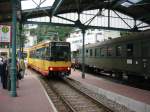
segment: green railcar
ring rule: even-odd
[[[124,75],[129,76],[127,77],[134,76],[141,76],[146,78],[150,78],[150,33],[148,30],[147,32],[143,32],[128,36],[129,37],[121,37],[94,44],[91,44],[85,45],[85,66],[88,70],[99,71],[97,72],[103,71],[108,72],[112,74],[118,74],[122,77]],[[82,51],[80,48],[79,57],[79,62],[82,63]]]

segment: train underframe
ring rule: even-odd
[[[70,67],[67,67],[65,70],[54,71],[50,70],[48,72],[44,72],[38,68],[32,65],[28,64],[27,67],[27,68],[31,68],[37,71],[37,72],[41,73],[41,75],[48,77],[65,77],[70,75],[71,74],[71,70]],[[67,69],[69,68],[69,70]]]
[[[70,70],[68,71],[49,71],[49,72],[48,76],[51,77],[65,77],[70,75],[71,71]]]
[[[129,71],[125,71],[116,69],[100,68],[98,68],[94,66],[90,66],[85,64],[85,72],[92,73],[100,75],[100,74],[103,75],[104,75],[116,78],[117,79],[121,79],[130,80],[134,79],[141,80],[150,80],[150,73],[143,73],[145,72],[141,73],[138,73]],[[82,69],[82,64],[79,64],[78,67],[81,71]]]

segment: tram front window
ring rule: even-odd
[[[70,48],[69,44],[65,45],[59,45],[55,44],[55,46],[52,46],[51,51],[51,59],[57,61],[65,61],[63,60],[67,61],[70,60]]]

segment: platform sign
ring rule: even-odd
[[[11,26],[4,25],[0,25],[0,42],[9,43],[11,40]]]

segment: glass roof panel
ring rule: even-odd
[[[26,1],[21,1],[21,4],[22,10],[31,9],[35,8],[44,7],[52,6],[55,0],[28,0]]]

